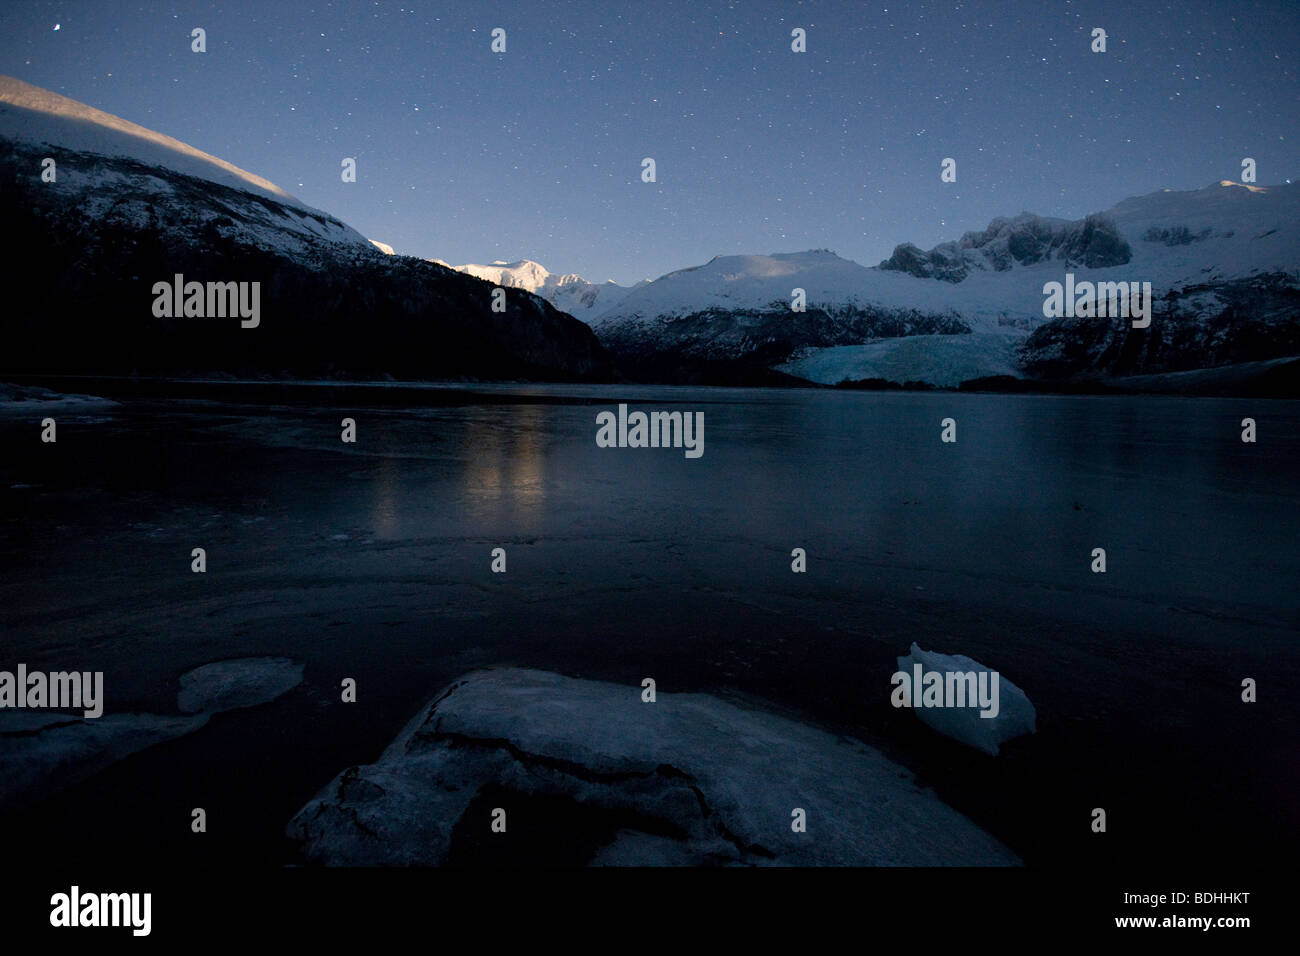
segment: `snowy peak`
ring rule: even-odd
[[[1247,221],[1259,222],[1266,219],[1278,219],[1296,211],[1300,195],[1297,185],[1286,183],[1270,186],[1258,186],[1224,180],[1196,190],[1183,191],[1165,190],[1126,199],[1115,205],[1109,212],[1121,226],[1131,229],[1163,219],[1165,225],[1211,226],[1222,231]]]
[[[1300,185],[1285,183],[1259,187],[1225,180],[1197,190],[1183,191],[1165,190],[1124,200],[1107,211],[1134,248],[1135,263],[1157,284],[1172,287],[1213,279],[1231,279],[1272,272],[1294,272],[1300,269]]]
[[[465,264],[452,267],[457,270],[503,287],[522,289],[539,294],[552,275],[539,263],[526,259],[522,259],[515,262],[495,261],[491,265]]]
[[[919,283],[913,276],[869,268],[824,249],[790,253],[716,256],[704,265],[678,270],[630,290],[614,308],[605,310],[588,320],[599,334],[626,325],[654,326],[668,319],[713,312],[779,313],[789,316],[795,289],[801,289],[808,309],[839,311],[874,305],[943,313],[952,310],[948,283]]]
[[[301,207],[303,203],[272,182],[173,138],[61,95],[7,76],[0,76],[0,136],[19,141],[50,144],[55,147],[125,157],[258,194]]]
[[[553,274],[534,260],[522,259],[512,262],[497,259],[489,265],[469,264],[449,267],[505,288],[518,288],[541,296],[557,308],[576,317],[585,319],[596,312],[610,308],[623,298],[630,290],[611,281],[601,284],[592,283],[577,274]],[[444,265],[448,265],[437,259],[431,261]]]
[[[843,259],[830,250],[821,249],[802,252],[788,253],[725,255],[716,255],[703,265],[685,268],[667,274],[656,282],[698,272],[719,278],[723,281],[732,282],[750,279],[763,279],[794,275],[808,270],[828,267],[835,268],[845,265],[856,268],[863,268],[849,260]]]
[[[334,217],[306,205],[270,181],[170,137],[69,98],[10,77],[0,76],[0,143],[9,143],[10,162],[40,177],[46,157],[55,160],[55,178],[43,185],[67,207],[79,207],[89,216],[130,228],[159,228],[170,222],[188,233],[220,235],[265,248],[305,255],[322,243],[375,250],[363,236]]]
[[[1241,183],[1235,182],[1231,180],[1220,180],[1219,185],[1223,187],[1238,187],[1246,189],[1252,192],[1268,192],[1267,188]]]
[[[890,258],[881,262],[879,268],[954,283],[960,282],[977,270],[1008,271],[1016,265],[1029,265],[1048,260],[1058,260],[1064,268],[1102,268],[1127,264],[1133,253],[1113,220],[1104,214],[1098,214],[1073,222],[1023,213],[1011,219],[997,218],[983,231],[966,233],[959,241],[943,243],[925,253],[910,242],[897,246]]]
[[[1123,200],[1110,209],[1073,221],[1045,217],[1026,212],[1012,218],[995,218],[985,230],[965,233],[959,240],[944,242],[925,252],[909,242],[897,246],[890,258],[880,263],[879,269],[957,284],[980,272],[1007,272],[1017,267],[1051,263],[1052,269],[1105,269],[1131,265],[1135,270],[1150,272],[1150,280],[1169,285],[1201,279],[1207,271],[1224,278],[1295,268],[1300,238],[1300,191],[1292,184],[1268,187],[1223,180],[1194,191],[1165,190]],[[1210,245],[1169,255],[1158,247],[1185,247],[1212,239]]]

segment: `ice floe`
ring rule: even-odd
[[[95,719],[50,711],[0,709],[0,816],[27,807],[83,780],[130,755],[154,745],[199,730],[215,713],[261,704],[277,698],[303,681],[302,665],[283,658],[245,658],[204,665],[181,676],[178,703],[181,715],[112,713],[111,696],[105,715]]]
[[[920,720],[938,732],[991,755],[996,755],[1003,741],[1036,731],[1036,710],[1023,691],[999,673],[963,655],[947,655],[923,650],[914,641],[908,655],[897,658],[899,673],[910,677],[919,670],[922,680],[933,684],[945,698],[936,703],[922,704],[922,687],[908,687],[915,692],[915,703],[908,702]],[[972,702],[971,688],[988,688],[992,695],[992,706],[985,706],[977,699]],[[961,705],[941,693],[950,687],[959,690],[966,698]],[[976,679],[963,682],[953,679],[970,674]],[[938,679],[927,677],[932,673],[938,673]]]
[[[1010,865],[1020,861],[988,833],[915,783],[910,773],[866,744],[796,721],[701,694],[658,693],[655,703],[642,702],[640,687],[575,679],[533,669],[477,671],[457,681],[418,713],[374,764],[346,769],[295,815],[287,828],[309,862],[333,865],[438,865],[446,862],[467,827],[487,835],[494,802],[507,812],[507,831],[490,839],[509,840],[509,809],[542,798],[566,803],[592,819],[616,820],[587,861],[596,864]],[[807,832],[794,832],[795,810],[803,810]],[[493,798],[481,807],[485,787]]]
[[[192,670],[181,677],[177,704],[182,713],[216,712],[250,706],[275,699],[302,682],[303,666],[285,658],[255,658],[230,660],[211,663]]]

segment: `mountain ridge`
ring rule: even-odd
[[[7,342],[3,357],[7,372],[193,374],[208,372],[252,376],[583,379],[609,377],[609,359],[587,326],[520,289],[508,299],[504,313],[491,308],[491,290],[475,279],[411,257],[388,255],[341,220],[305,205],[271,183],[172,139],[55,94],[12,80],[0,87],[0,216],[24,242],[0,261],[0,275],[12,291],[0,324]],[[177,276],[202,284],[260,289],[260,319],[249,327],[219,317],[155,315],[153,286]],[[45,179],[46,158],[55,160],[53,180]]]
[[[152,164],[268,196],[285,203],[316,211],[277,185],[262,177],[171,137],[71,98],[6,75],[0,75],[0,105],[27,111],[28,115],[15,115],[11,110],[0,116],[0,135],[19,136],[27,142],[45,142],[62,149],[125,156],[139,160],[153,160]]]
[[[1300,185],[1258,186],[1221,181],[1193,191],[1162,190],[1130,198],[1074,221],[1022,213],[925,250],[904,242],[880,266],[868,267],[825,250],[763,255],[716,256],[703,264],[676,270],[632,291],[614,306],[586,318],[606,346],[625,360],[669,368],[673,360],[745,362],[826,384],[858,378],[898,378],[954,388],[964,379],[1009,374],[1058,378],[1161,373],[1195,367],[1199,349],[1208,364],[1278,358],[1294,339],[1288,330],[1300,320],[1290,306],[1291,292],[1300,280]],[[1144,345],[1118,322],[1049,320],[1043,313],[1044,283],[1062,280],[1068,271],[1082,281],[1151,282],[1161,324]],[[1248,303],[1276,333],[1274,347],[1240,311]],[[795,288],[804,290],[806,312],[792,311]],[[910,342],[900,354],[904,338],[924,335],[928,342]],[[1192,329],[1200,324],[1219,330],[1212,334]]]

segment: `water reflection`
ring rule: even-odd
[[[399,531],[398,506],[402,496],[400,477],[400,465],[398,459],[386,458],[381,460],[376,472],[374,484],[374,502],[372,512],[372,519],[375,536],[385,539],[397,538]]]
[[[460,483],[469,513],[496,520],[507,517],[516,527],[522,522],[527,530],[532,530],[546,504],[547,492],[547,437],[554,410],[548,406],[528,404],[478,409],[464,418],[459,438],[459,460],[463,462]]]

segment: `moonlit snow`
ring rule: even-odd
[[[979,707],[913,707],[918,718],[938,732],[991,755],[997,755],[1001,742],[1036,731],[1036,711],[1022,690],[999,673],[998,686],[998,714],[994,717],[981,717]],[[992,672],[991,668],[962,655],[949,655],[925,651],[913,642],[908,655],[897,658],[899,671],[911,675],[915,664],[921,663],[923,674],[934,671],[944,674],[951,672]]]
[[[621,286],[610,280],[601,284],[593,283],[576,274],[552,274],[540,264],[531,260],[523,259],[511,263],[499,260],[487,265],[469,263],[455,266],[438,259],[431,259],[436,263],[489,282],[501,287],[522,289],[546,299],[555,307],[584,321],[615,306],[630,292],[649,283],[646,279],[634,287]]]
[[[153,206],[176,202],[173,184],[155,173],[160,168],[238,191],[223,200],[232,206],[221,216],[208,209],[209,221],[222,218],[253,244],[269,249],[291,249],[304,256],[320,240],[371,253],[376,248],[355,230],[330,215],[305,204],[270,181],[180,141],[75,100],[7,76],[0,76],[0,139],[51,150],[58,157],[57,180],[44,185],[93,217],[111,218],[144,228],[154,221]],[[94,160],[94,156],[126,160],[156,169],[152,172]]]
[[[62,95],[7,76],[0,76],[0,135],[21,141],[52,144],[62,150],[81,150],[109,156],[123,156],[270,198],[306,209],[310,209],[272,182],[180,141]]]
[[[477,671],[457,681],[418,713],[375,764],[345,770],[299,811],[287,828],[310,862],[335,865],[437,865],[447,861],[456,830],[490,827],[489,808],[514,808],[538,798],[567,801],[590,818],[619,819],[587,861],[592,864],[1013,865],[1020,861],[994,838],[915,783],[910,773],[869,746],[783,717],[734,705],[709,695],[658,692],[656,702],[643,703],[641,687],[574,679],[534,669]],[[485,786],[493,795],[487,809],[466,814]],[[791,828],[796,808],[806,813],[806,833]]]

